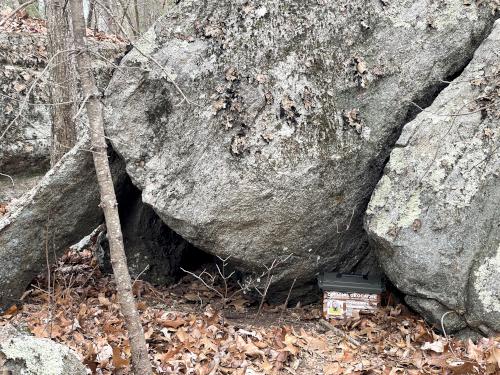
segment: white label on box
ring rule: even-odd
[[[379,306],[381,298],[379,294],[348,293],[346,293],[329,291],[324,293],[323,306],[323,314],[326,319],[334,318],[337,319],[341,319],[351,317],[358,312],[367,312],[376,310]]]

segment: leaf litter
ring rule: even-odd
[[[385,374],[389,375],[406,374],[500,374],[500,337],[479,340],[477,343],[446,338],[439,335],[419,317],[400,305],[381,308],[379,312],[331,323],[362,344],[357,346],[325,329],[319,323],[321,309],[318,305],[290,308],[283,314],[283,306],[265,306],[261,316],[257,316],[257,303],[237,294],[222,312],[219,297],[191,276],[186,276],[177,284],[167,287],[158,287],[137,279],[133,285],[155,373],[160,374],[234,375],[287,374]],[[39,276],[22,297],[22,303],[13,306],[0,317],[0,325],[11,324],[22,331],[40,337],[50,338],[74,349],[91,374],[128,374],[130,369],[130,348],[111,276],[101,273],[92,251],[87,248],[82,250],[70,249],[52,268],[50,294],[45,275]]]

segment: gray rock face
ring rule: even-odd
[[[447,331],[455,331],[468,326],[484,334],[492,334],[500,331],[500,209],[500,154],[498,150],[500,139],[500,59],[500,21],[497,21],[491,34],[475,53],[474,58],[461,75],[442,91],[431,106],[405,126],[369,204],[366,217],[366,227],[385,272],[400,290],[407,294],[406,301],[431,322],[438,323],[445,312],[452,311],[444,320]]]
[[[41,34],[0,32],[0,172],[15,175],[20,172],[24,174],[31,173],[45,172],[49,166],[50,140],[51,128],[49,84],[48,70],[44,70],[47,62],[46,36]],[[107,42],[91,42],[91,49],[98,53],[93,67],[98,78],[99,87],[104,90],[111,76],[113,68],[109,61],[122,54],[123,46]],[[80,116],[78,120],[82,124],[86,121],[85,116]],[[10,124],[17,117],[16,123]],[[25,100],[29,92],[29,99]]]
[[[102,213],[98,207],[99,195],[91,153],[87,151],[90,143],[84,138],[57,164],[41,180],[33,189],[12,203],[6,215],[0,218],[0,283],[0,308],[13,304],[34,277],[46,268],[45,252],[58,254],[68,246],[74,244],[98,226],[102,221]],[[117,180],[124,177],[124,166],[117,157],[112,165],[113,173]]]
[[[87,373],[85,368],[74,352],[65,346],[50,340],[20,334],[16,329],[11,326],[0,327],[0,368],[7,373],[18,375],[84,375]]]
[[[462,69],[479,43],[490,30],[494,17],[486,6],[464,5],[462,0],[434,1],[395,0],[390,2],[274,0],[251,2],[227,0],[184,0],[171,9],[138,43],[138,48],[154,57],[154,63],[135,49],[124,58],[123,69],[116,72],[107,91],[107,129],[114,147],[125,158],[128,174],[143,193],[143,200],[154,208],[167,225],[201,249],[222,256],[231,255],[234,264],[245,270],[254,270],[278,257],[295,254],[276,275],[276,281],[298,277],[298,284],[311,280],[318,271],[325,269],[343,271],[374,266],[370,260],[363,263],[368,251],[362,220],[366,205],[380,175],[384,161],[413,108],[409,101],[425,103],[441,85],[439,81]],[[172,77],[191,103],[185,100],[169,81]],[[290,284],[277,282],[276,287],[288,288]]]
[[[29,101],[38,105],[25,105],[25,109],[15,124],[6,129],[19,113],[19,109],[28,92],[31,85],[44,68],[46,57],[45,38],[36,34],[21,35],[17,33],[0,33],[0,94],[0,153],[0,172],[9,173],[31,170],[37,171],[48,169],[51,124],[49,108],[41,103],[49,103],[50,99],[47,90],[41,89],[38,85],[32,91]]]

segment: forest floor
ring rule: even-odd
[[[171,287],[157,287],[140,280],[135,280],[134,289],[155,371],[159,374],[195,374],[199,375],[234,374],[322,374],[326,375],[351,374],[500,374],[500,339],[482,339],[478,342],[456,340],[440,336],[418,316],[402,305],[382,307],[378,313],[335,322],[335,326],[360,344],[354,344],[320,325],[321,307],[317,305],[291,308],[265,305],[261,315],[257,314],[258,301],[252,301],[238,294],[222,308],[221,298],[193,277],[188,275]],[[21,299],[23,303],[11,307],[0,319],[0,325],[11,324],[22,331],[40,337],[50,338],[74,349],[92,374],[128,374],[130,366],[130,350],[124,325],[119,309],[112,277],[101,272],[91,250],[87,248],[81,250],[69,250],[50,270],[50,288],[48,288],[48,272],[36,279]]]

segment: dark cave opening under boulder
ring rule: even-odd
[[[139,277],[156,285],[163,285],[175,282],[185,274],[181,269],[194,270],[205,264],[214,262],[214,257],[196,247],[172,230],[163,222],[149,205],[143,203],[141,197],[141,191],[135,187],[128,176],[117,188],[117,195],[125,249],[129,268],[132,277]],[[109,256],[109,247],[104,232],[99,236],[97,245],[99,262],[103,271],[108,273],[112,272]]]

